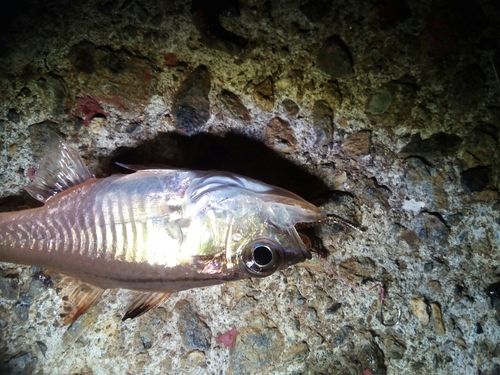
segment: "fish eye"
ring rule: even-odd
[[[272,250],[270,247],[266,246],[259,246],[253,249],[253,256],[255,261],[258,265],[262,267],[266,266],[272,261],[273,255]]]
[[[268,239],[257,239],[248,244],[245,247],[240,256],[242,262],[241,263],[243,270],[248,273],[253,277],[264,277],[273,273],[279,269],[283,263],[284,257],[284,252],[282,247],[280,244]]]

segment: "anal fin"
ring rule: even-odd
[[[38,277],[45,285],[53,288],[61,300],[61,304],[59,308],[58,315],[62,318],[63,324],[68,324],[73,323],[76,319],[87,311],[100,298],[104,291],[103,289],[67,276],[46,271],[38,276]]]
[[[170,292],[157,292],[151,293],[137,292],[133,292],[133,301],[128,307],[126,312],[122,319],[123,322],[128,319],[132,319],[142,315],[153,308],[163,303],[169,298],[172,293]]]

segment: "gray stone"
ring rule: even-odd
[[[176,304],[176,310],[180,318],[179,321],[179,332],[182,336],[183,343],[188,347],[194,349],[198,349],[202,351],[208,350],[210,347],[211,337],[211,333],[210,329],[204,321],[200,318],[192,307],[187,301],[183,300]]]
[[[209,95],[211,80],[208,70],[205,66],[198,66],[194,71],[187,76],[175,94],[173,101],[173,111],[177,129],[186,134],[191,135],[197,132],[197,129],[205,125],[208,120],[209,116],[210,105],[208,95]]]

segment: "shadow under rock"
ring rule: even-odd
[[[307,200],[314,201],[328,193],[329,189],[318,177],[312,175],[290,161],[283,158],[275,151],[270,149],[260,142],[239,134],[229,133],[223,137],[210,134],[199,134],[192,136],[186,136],[175,133],[161,133],[155,139],[146,141],[134,148],[118,148],[112,157],[110,170],[118,171],[115,162],[127,164],[162,164],[169,167],[197,170],[216,170],[232,172],[256,179],[292,191]]]

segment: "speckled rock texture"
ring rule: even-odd
[[[323,255],[263,279],[247,280],[177,293],[158,308],[134,320],[121,321],[127,301],[126,291],[110,291],[71,327],[63,326],[57,316],[58,292],[38,279],[39,268],[0,264],[0,373],[7,374],[466,374],[500,375],[500,144],[500,4],[493,0],[388,0],[372,1],[242,0],[238,1],[54,0],[20,0],[0,7],[0,210],[7,211],[39,205],[22,190],[33,176],[44,133],[53,129],[79,150],[92,172],[101,178],[119,171],[113,162],[165,164],[185,168],[230,170],[289,189],[363,229],[359,233],[339,224],[323,225],[310,230],[311,243]],[[385,301],[381,303],[379,284],[385,287]]]

